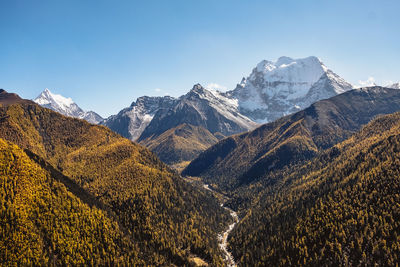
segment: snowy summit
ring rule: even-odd
[[[64,115],[77,118],[84,119],[91,123],[97,124],[104,119],[96,113],[92,111],[87,111],[89,112],[84,111],[70,98],[65,97],[61,95],[52,93],[47,87],[38,97],[33,100],[33,101],[42,106],[51,109]]]
[[[272,121],[280,117],[300,110],[319,100],[331,97],[346,91],[352,89],[352,85],[348,83],[336,74],[330,70],[315,56],[311,56],[305,58],[297,59],[293,59],[289,57],[281,57],[275,61],[263,60],[256,66],[247,78],[243,78],[241,82],[233,91],[227,92],[227,95],[238,100],[240,112],[258,122],[267,122]]]

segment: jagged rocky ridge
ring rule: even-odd
[[[223,137],[254,129],[258,124],[238,112],[238,105],[236,100],[228,98],[219,92],[207,89],[196,83],[189,92],[179,98],[166,97],[141,97],[128,108],[122,110],[119,114],[112,116],[102,123],[120,134],[132,140],[135,140],[149,148],[154,152],[165,162],[169,164],[173,164],[185,161],[190,161],[200,153]]]
[[[195,134],[201,132],[207,135],[214,135],[217,139],[254,129],[258,124],[273,121],[285,115],[293,113],[305,108],[319,100],[328,98],[352,89],[352,85],[348,83],[329,69],[317,57],[311,57],[300,59],[294,59],[287,57],[281,57],[275,62],[263,60],[253,70],[248,78],[243,78],[242,82],[233,90],[224,93],[205,88],[199,84],[194,85],[188,93],[178,98],[166,97],[141,97],[129,107],[101,122],[118,133],[132,140],[136,140],[158,154],[162,160],[170,164],[178,161],[188,161],[211,144],[210,140],[214,138],[208,138],[206,143],[199,143]],[[185,130],[192,128],[197,133],[186,134],[184,138],[175,136],[185,124]],[[183,144],[193,141],[194,146],[189,151],[185,151],[189,146]],[[163,143],[168,139],[168,144]]]
[[[111,116],[101,123],[114,131],[129,139],[133,141],[137,140],[141,134],[151,121],[156,113],[160,110],[167,110],[172,107],[177,103],[177,99],[169,96],[159,97],[154,97],[144,96],[140,97],[128,107],[122,110],[117,114]]]
[[[188,123],[195,126],[201,126],[214,134],[219,133],[226,136],[249,130],[257,126],[257,124],[238,112],[237,107],[237,102],[222,95],[218,92],[213,90],[207,90],[199,84],[195,84],[189,93],[180,97],[174,106],[166,111],[163,110],[156,113],[153,119],[140,137],[139,141],[143,140],[152,136],[161,134],[167,130],[175,127],[184,123]]]

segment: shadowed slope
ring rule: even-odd
[[[25,102],[30,102],[29,100],[25,100],[19,97],[17,94],[13,93],[9,93],[3,89],[0,89],[0,104],[1,106],[5,106],[16,103]]]

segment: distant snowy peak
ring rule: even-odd
[[[71,111],[71,107],[75,104],[76,105],[71,98],[67,98],[61,95],[52,93],[47,87],[34,101],[38,104],[43,106],[48,105],[60,111],[67,112]]]
[[[38,97],[33,100],[33,101],[42,106],[51,109],[64,115],[77,118],[84,119],[91,123],[97,124],[104,119],[95,112],[91,111],[86,112],[81,109],[71,98],[67,98],[61,95],[52,93],[47,87]]]
[[[281,57],[275,61],[262,60],[252,71],[248,78],[243,78],[235,90],[225,93],[229,97],[238,100],[239,109],[241,113],[258,122],[268,122],[276,119],[304,108],[316,101],[336,95],[352,89],[352,85],[330,70],[316,57],[310,55],[310,57],[299,59],[293,59],[289,57]]]
[[[328,69],[323,64],[317,57],[309,57],[302,59],[294,59],[287,57],[280,57],[276,62],[272,62],[264,60],[258,64],[256,68],[255,67],[247,80],[257,87],[262,87],[261,93],[265,94],[269,97],[283,97],[287,99],[294,99],[305,96],[314,83],[316,83]]]

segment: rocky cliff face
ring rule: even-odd
[[[126,108],[122,110],[116,115],[111,116],[101,123],[107,126],[112,130],[133,141],[137,140],[142,133],[152,120],[155,114],[160,110],[167,110],[172,107],[179,101],[175,98],[167,96],[163,97],[152,97],[144,96],[138,98],[137,101],[132,103],[131,106]]]
[[[224,137],[254,129],[261,123],[273,121],[285,115],[297,112],[322,99],[326,99],[352,89],[352,85],[348,83],[328,68],[316,57],[311,57],[300,59],[294,59],[287,57],[282,57],[274,62],[264,60],[257,65],[248,78],[243,78],[242,82],[233,90],[225,93],[203,87],[199,84],[194,85],[188,93],[178,98],[164,97],[141,97],[129,107],[104,121],[103,124],[122,135],[132,140],[136,140],[158,154],[164,162],[173,163],[191,160],[211,144]],[[183,129],[192,133],[179,136],[176,131]],[[208,136],[207,140],[201,138],[201,134]],[[191,143],[196,144],[189,148]]]
[[[195,126],[200,126],[208,130],[213,134],[219,133],[226,136],[241,132],[247,131],[257,126],[257,124],[245,116],[239,113],[237,101],[226,97],[219,92],[203,88],[200,84],[196,84],[189,93],[183,96],[176,102],[174,106],[167,110],[159,110],[140,137],[139,141],[162,133],[179,125],[186,123]]]

